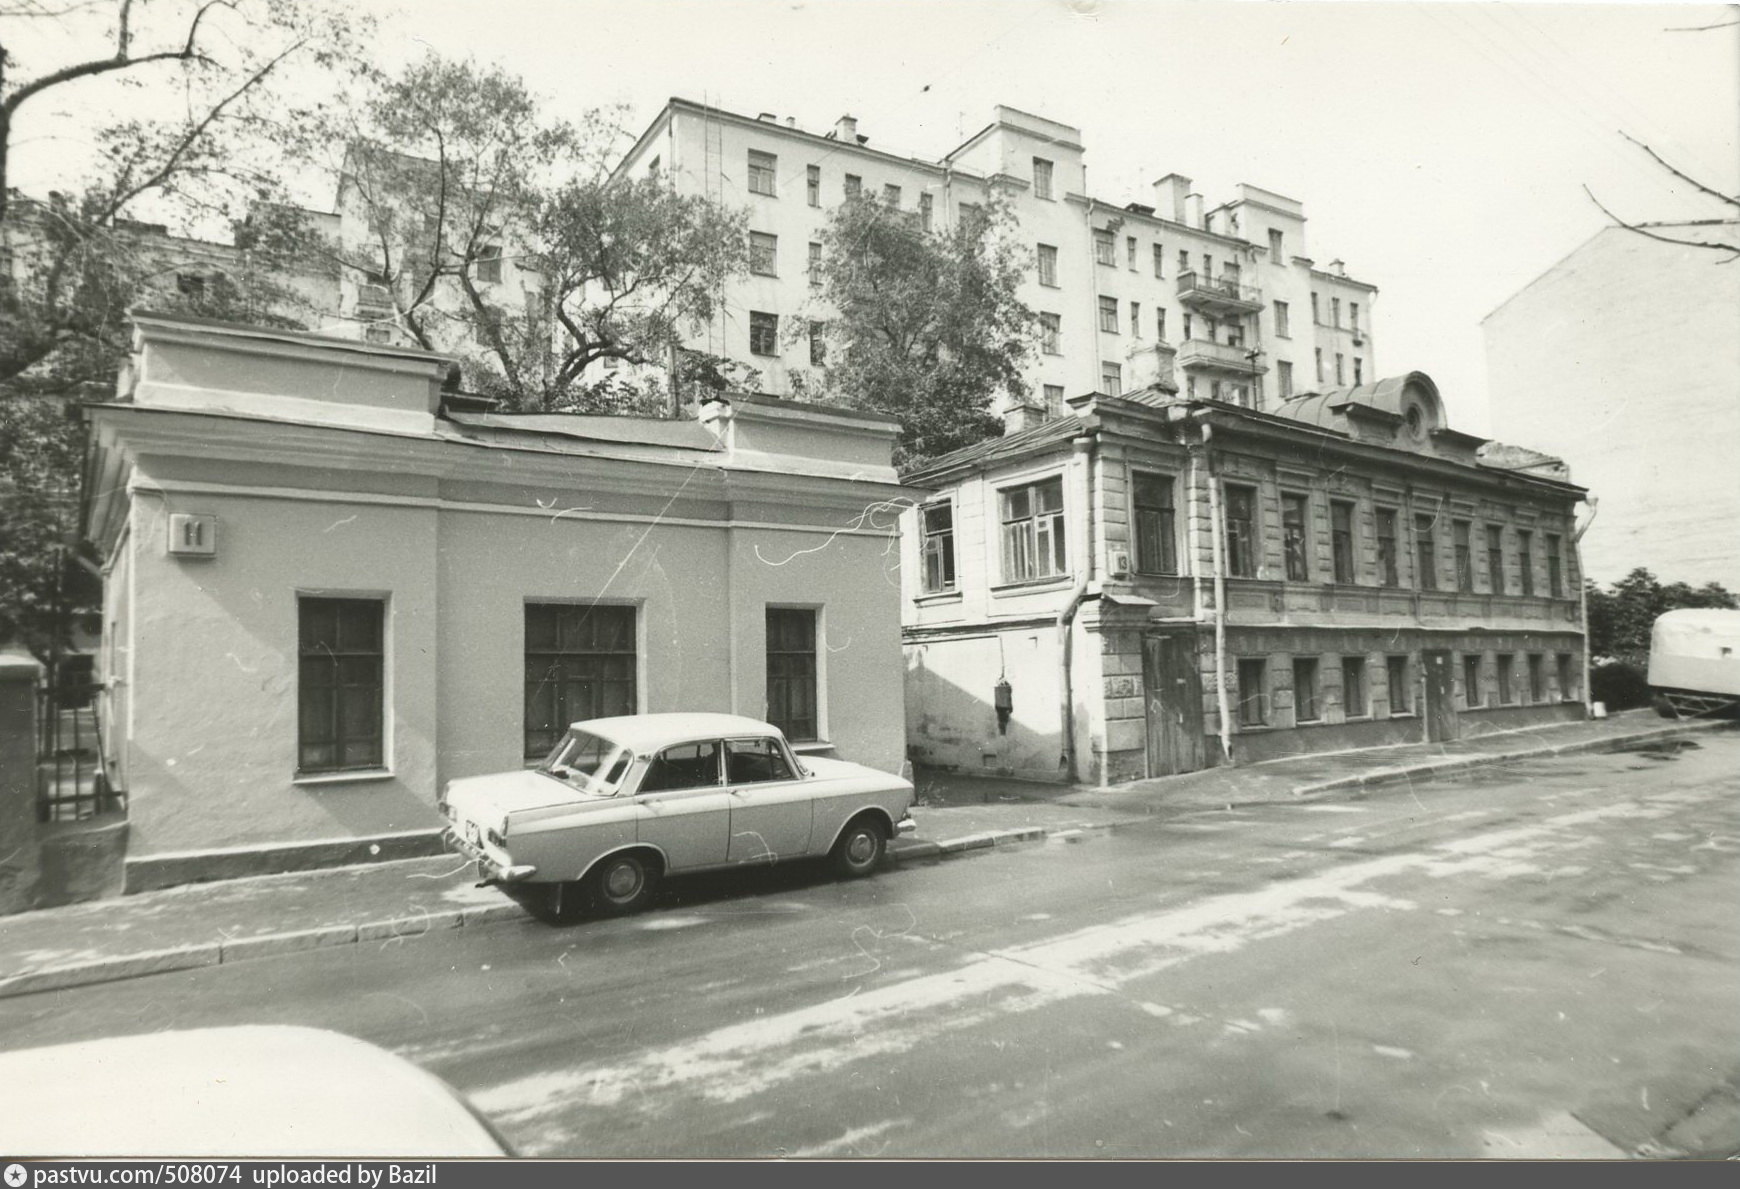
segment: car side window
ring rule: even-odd
[[[677,745],[664,749],[651,761],[639,789],[641,793],[681,790],[719,785],[720,743],[712,741]]]
[[[726,741],[728,783],[733,785],[790,780],[796,779],[783,751],[774,739],[767,738]]]

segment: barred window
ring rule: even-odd
[[[768,721],[782,730],[788,739],[795,741],[819,739],[817,688],[816,610],[768,607],[766,611],[766,646]]]
[[[378,599],[343,599],[304,597],[299,599],[298,771],[308,773],[380,768],[383,764],[383,734],[384,602]]]
[[[630,606],[574,604],[527,603],[524,610],[525,648],[524,756],[535,759],[549,752],[573,722],[636,713],[636,609]]]

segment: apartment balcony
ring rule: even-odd
[[[1266,373],[1268,366],[1259,350],[1242,345],[1230,345],[1211,340],[1192,337],[1180,344],[1177,354],[1177,365],[1185,369],[1248,377]]]
[[[1191,271],[1178,274],[1177,293],[1181,303],[1216,317],[1236,317],[1254,313],[1262,309],[1263,301],[1260,289],[1240,284],[1237,276],[1224,276],[1218,279]]]

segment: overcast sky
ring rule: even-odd
[[[1113,202],[1150,201],[1150,182],[1171,171],[1192,177],[1212,208],[1245,180],[1304,202],[1309,254],[1378,286],[1373,339],[1380,375],[1420,369],[1436,378],[1459,428],[1487,430],[1479,319],[1606,223],[1581,189],[1585,184],[1620,215],[1640,219],[1715,218],[1723,209],[1663,172],[1619,135],[1621,128],[1717,189],[1740,192],[1740,30],[1672,31],[1737,20],[1736,9],[1710,5],[1481,4],[1090,0],[416,0],[401,8],[357,0],[384,15],[383,55],[402,62],[427,49],[503,63],[564,109],[626,103],[636,133],[675,95],[754,115],[767,110],[821,132],[848,111],[877,148],[936,158],[985,124],[1001,102],[1082,128],[1092,196]]]

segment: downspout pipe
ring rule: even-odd
[[[1598,497],[1588,496],[1585,501],[1589,509],[1589,515],[1582,525],[1576,528],[1572,538],[1573,556],[1576,565],[1579,590],[1580,625],[1584,642],[1582,657],[1582,681],[1586,719],[1594,717],[1591,681],[1591,662],[1588,617],[1587,582],[1581,558],[1580,540],[1592,524],[1598,511]]]
[[[1231,766],[1233,762],[1230,740],[1230,705],[1227,684],[1227,659],[1225,610],[1226,600],[1223,515],[1217,476],[1210,447],[1214,428],[1206,420],[1206,410],[1198,410],[1193,416],[1200,426],[1208,484],[1213,565],[1215,646],[1216,650],[1216,683],[1219,735],[1225,765]]]
[[[1073,647],[1073,621],[1088,592],[1092,576],[1092,470],[1096,440],[1090,430],[1073,438],[1073,469],[1080,477],[1076,485],[1082,509],[1084,530],[1078,535],[1075,565],[1076,579],[1068,601],[1055,620],[1059,642],[1059,680],[1062,740],[1060,763],[1069,784],[1079,781],[1079,764],[1074,734],[1075,726],[1072,671]]]

